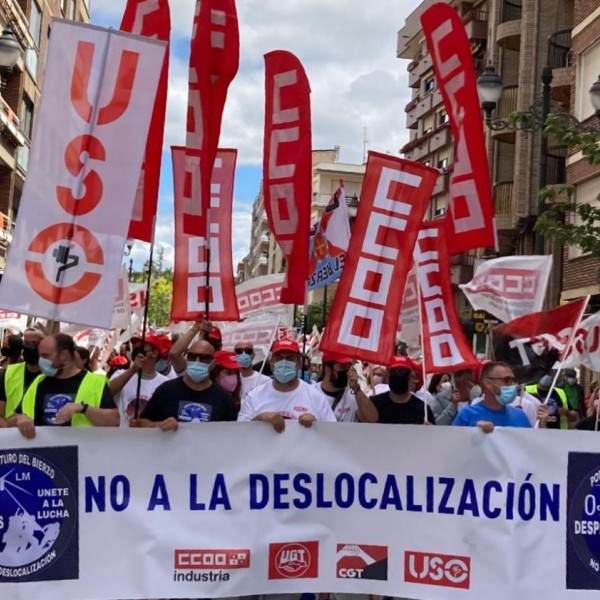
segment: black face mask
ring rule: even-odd
[[[391,374],[389,377],[389,386],[391,391],[396,394],[405,394],[409,389],[410,371],[404,370],[397,374]]]
[[[23,358],[26,364],[33,366],[38,364],[39,356],[38,347],[29,347],[27,346],[23,348]]]
[[[332,379],[331,383],[333,387],[341,389],[346,387],[348,383],[348,371],[341,371],[336,373],[335,378]]]

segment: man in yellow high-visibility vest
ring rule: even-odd
[[[16,414],[8,419],[9,426],[18,427],[22,434],[29,439],[35,437],[35,426],[119,426],[119,415],[108,387],[106,379],[74,366],[75,344],[71,336],[61,333],[44,337],[39,346],[39,364],[42,374],[30,385]]]
[[[547,426],[548,429],[569,429],[569,420],[577,420],[577,412],[569,410],[569,407],[566,394],[561,388],[554,387],[547,403],[549,414]],[[544,403],[552,384],[553,378],[551,374],[544,374],[537,383],[525,386],[525,391],[529,393]]]
[[[23,338],[22,362],[12,364],[0,372],[0,428],[8,425],[7,421],[15,412],[20,405],[26,391],[40,373],[38,362],[38,346],[45,335],[40,328],[32,327],[25,330]]]

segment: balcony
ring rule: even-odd
[[[518,110],[518,86],[508,86],[504,87],[496,113],[495,117],[507,120],[512,113]],[[516,138],[516,132],[509,129],[504,130],[493,131],[492,136],[497,140],[509,143],[514,143]]]
[[[417,67],[422,56],[420,56],[410,62],[407,68],[408,73],[409,85],[410,88],[419,88],[420,84],[420,78],[417,72],[416,67]]]
[[[432,69],[432,62],[431,57],[428,52],[427,54],[423,55],[416,66],[413,71],[418,78],[422,78],[423,75],[428,71]]]
[[[520,0],[504,0],[502,7],[501,23],[497,28],[496,36],[498,45],[504,48],[516,51],[520,51],[521,33],[521,28],[522,6]]]
[[[434,196],[448,192],[449,173],[444,172],[439,175],[432,193],[432,196]]]
[[[30,145],[26,140],[23,145],[18,148],[17,153],[17,165],[22,173],[26,175],[27,171],[30,153]]]
[[[20,121],[5,100],[0,95],[0,129],[4,135],[7,135],[12,141],[15,146],[22,146],[25,142],[25,137],[20,128]]]
[[[487,40],[488,20],[488,12],[485,10],[477,8],[472,8],[463,15],[463,22],[464,22],[468,37],[471,40]]]
[[[12,232],[14,225],[10,220],[8,216],[3,213],[0,213],[0,246],[8,247],[12,240]]]
[[[431,138],[430,147],[432,152],[448,146],[452,143],[450,127],[448,125],[435,132]]]
[[[513,196],[513,181],[496,182],[493,189],[496,218],[496,226],[499,231],[513,229],[515,225],[515,220]]]
[[[571,46],[571,29],[564,29],[554,33],[549,37],[548,48],[548,64],[553,70],[553,79],[551,85],[552,98],[557,101],[566,105],[570,104],[571,83],[573,68],[573,54]]]

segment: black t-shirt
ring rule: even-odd
[[[580,430],[595,431],[596,429],[596,415],[593,415],[581,420],[576,426],[576,429]],[[600,422],[597,430],[600,431]]]
[[[36,426],[56,426],[55,418],[58,410],[68,403],[74,402],[78,391],[82,381],[88,371],[82,370],[77,374],[69,378],[63,379],[52,377],[46,377],[39,384],[36,393],[34,420]],[[100,404],[100,408],[105,409],[115,409],[116,407],[111,393],[107,384],[105,384]],[[100,375],[92,375],[95,377],[100,377]],[[70,422],[65,425],[70,427]],[[85,398],[81,401],[86,402]]]
[[[215,383],[205,390],[200,391],[194,390],[186,385],[183,378],[177,378],[163,383],[155,391],[141,414],[141,418],[156,422],[160,422],[172,417],[181,422],[237,421],[237,412],[234,401],[229,393]]]
[[[40,372],[31,372],[25,366],[24,377],[24,394],[37,376],[41,374]],[[0,401],[7,401],[7,395],[5,385],[6,373],[6,369],[2,369],[0,372]]]
[[[388,392],[386,392],[372,397],[372,401],[378,411],[379,415],[378,423],[385,424],[423,424],[424,420],[424,403],[412,393],[407,403],[397,403],[392,401]],[[428,420],[431,424],[435,423],[433,412],[429,406],[427,406],[427,416]]]

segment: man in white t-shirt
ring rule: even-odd
[[[331,406],[338,422],[353,422],[363,420],[360,415],[365,412],[369,413],[374,410],[373,406],[359,386],[357,371],[352,368],[353,359],[332,353],[325,353],[322,358],[323,372],[323,379],[315,384],[315,389],[319,391]],[[377,413],[372,414],[372,420],[377,420]]]
[[[253,370],[253,365],[255,354],[252,342],[245,340],[239,340],[234,347],[234,351],[237,361],[241,368],[241,393],[240,398],[241,404],[243,404],[249,392],[271,381],[269,377]]]
[[[287,339],[283,339],[274,344],[272,350],[271,366],[273,374],[273,381],[255,389],[249,393],[241,407],[238,417],[238,421],[262,421],[270,423],[279,434],[285,430],[285,419],[297,419],[302,426],[309,427],[316,421],[336,422],[336,418],[327,400],[312,386],[298,379],[298,374],[301,364],[301,355],[298,344],[294,341]]]
[[[136,397],[138,388],[139,372],[141,372],[138,417],[143,410],[157,387],[169,379],[156,371],[156,363],[160,354],[160,342],[155,335],[147,335],[143,348],[138,347],[133,352],[131,365],[128,369],[116,372],[109,382],[109,386],[120,414],[120,427],[128,427],[130,420],[134,418]]]

